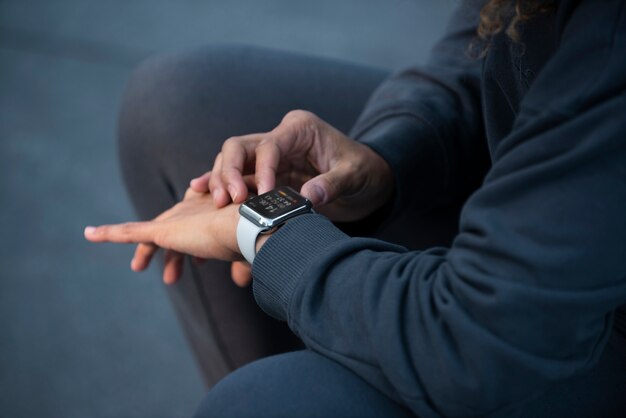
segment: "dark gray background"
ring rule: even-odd
[[[441,32],[455,1],[395,0],[109,0],[0,0],[0,297],[0,417],[189,417],[205,391],[155,270],[137,276],[128,270],[131,247],[88,244],[81,238],[84,225],[133,219],[118,172],[114,137],[118,100],[133,66],[151,54],[183,49],[208,43],[235,42],[270,46],[394,68],[415,61],[423,61],[430,46]]]

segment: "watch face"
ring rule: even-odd
[[[310,209],[311,205],[309,201],[289,187],[280,187],[266,193],[252,198],[244,203],[248,207],[261,216],[270,220],[280,218],[298,209]]]

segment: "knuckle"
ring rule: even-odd
[[[225,180],[237,178],[241,177],[241,175],[240,171],[233,167],[230,167],[223,170],[223,176]]]
[[[235,150],[239,148],[240,148],[240,141],[241,141],[239,137],[229,137],[229,138],[225,140],[223,144],[222,149],[223,152],[227,152]]]
[[[317,121],[317,116],[311,112],[305,110],[297,109],[288,112],[282,120],[287,123],[306,124],[313,123]]]
[[[127,236],[132,233],[133,228],[134,224],[129,222],[130,223],[124,223],[120,225],[119,229],[121,234],[125,236]]]
[[[288,136],[291,141],[295,140],[299,141],[304,140],[309,140],[320,137],[320,131],[323,125],[318,117],[311,112],[303,110],[293,110],[287,114],[281,123],[282,126],[286,127],[287,131],[292,134]]]
[[[280,156],[280,148],[278,144],[276,139],[272,137],[266,137],[260,142],[258,146],[255,150],[255,154],[261,158],[274,155]]]
[[[265,165],[259,167],[256,171],[257,176],[263,179],[267,178],[269,176],[274,175],[275,171],[272,167]]]
[[[346,173],[346,175],[349,174],[355,173],[361,171],[363,167],[363,163],[360,161],[356,159],[349,158],[342,161],[340,165],[341,172]]]
[[[276,140],[274,136],[266,135],[259,141],[258,145],[255,150],[257,153],[262,150],[266,148],[270,148],[275,146],[276,144]]]
[[[153,238],[153,242],[157,247],[164,248],[168,248],[167,245],[167,238],[166,240],[167,235],[162,232],[159,232],[155,233]]]

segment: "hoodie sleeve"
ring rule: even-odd
[[[380,85],[370,99],[351,132],[351,137],[369,146],[381,155],[389,164],[394,174],[396,193],[395,209],[409,209],[426,210],[433,206],[445,203],[459,195],[467,196],[468,190],[475,189],[485,173],[489,160],[485,144],[480,99],[480,80],[482,61],[470,57],[468,50],[475,37],[479,11],[485,1],[465,0],[453,14],[444,36],[435,46],[426,65],[413,66],[394,75]]]
[[[482,416],[501,411],[544,390],[549,384],[589,370],[597,361],[611,332],[615,308],[626,303],[626,144],[623,137],[626,130],[626,20],[623,2],[607,2],[603,8],[588,0],[575,9],[563,31],[559,49],[543,69],[521,105],[515,128],[495,149],[494,163],[481,188],[472,195],[461,212],[460,232],[450,247],[414,252],[375,239],[349,238],[320,215],[306,215],[293,219],[271,237],[261,249],[253,265],[254,291],[258,304],[272,316],[286,321],[310,348],[336,360],[391,397],[409,406],[419,417],[450,416]],[[580,65],[580,55],[585,56],[585,65]]]

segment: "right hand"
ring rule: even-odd
[[[393,190],[393,178],[390,168],[381,156],[368,147],[351,139],[312,113],[305,111],[297,110],[288,113],[277,127],[270,132],[229,138],[224,144],[215,161],[214,169],[191,181],[191,188],[198,193],[210,192],[219,208],[232,202],[241,203],[247,198],[249,188],[256,188],[259,195],[271,190],[277,185],[287,185],[297,190],[311,201],[317,211],[326,215],[332,220],[344,222],[360,220],[384,205],[391,197]]]

